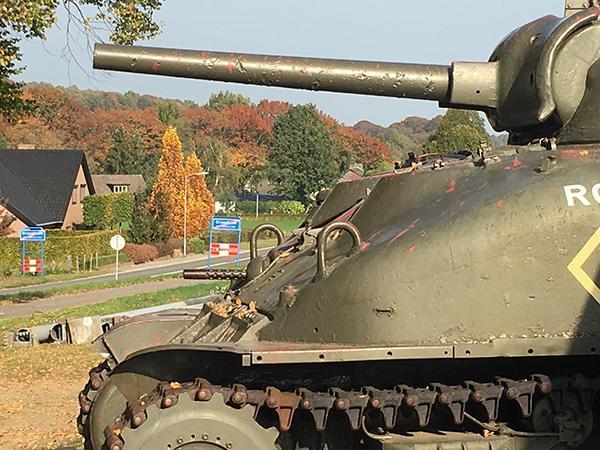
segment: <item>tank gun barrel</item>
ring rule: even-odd
[[[247,84],[286,87],[290,88],[429,100],[445,103],[453,101],[450,88],[458,80],[453,80],[454,66],[345,60],[247,54],[125,46],[97,44],[94,53],[94,68],[117,71],[231,82]],[[478,86],[482,84],[481,80],[477,80]],[[479,65],[485,67],[487,62]]]
[[[568,17],[545,16],[513,31],[493,52],[488,62],[454,62],[450,65],[437,65],[278,56],[96,44],[94,53],[94,67],[100,69],[269,86],[437,101],[443,107],[469,109],[485,111],[494,130],[510,132],[509,143],[526,144],[543,138],[547,143],[555,139],[559,144],[600,142],[600,129],[597,125],[599,107],[598,84],[600,80],[600,26],[600,8],[583,9]]]

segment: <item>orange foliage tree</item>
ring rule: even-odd
[[[185,164],[185,170],[188,185],[187,192],[187,231],[189,236],[200,236],[208,227],[210,223],[210,219],[214,213],[214,199],[207,187],[206,180],[204,175],[194,175],[205,172],[201,162],[195,153],[192,153],[187,156]]]
[[[157,178],[153,187],[150,199],[151,205],[156,213],[161,203],[160,199],[164,199],[164,205],[168,209],[169,225],[170,233],[172,237],[181,237],[183,234],[183,192],[185,173],[183,162],[183,152],[181,142],[175,128],[169,127],[164,134],[162,140],[163,148],[159,162]]]
[[[164,199],[164,204],[168,210],[169,224],[170,233],[172,237],[183,237],[184,190],[187,176],[188,194],[187,215],[189,235],[200,235],[207,227],[214,210],[214,202],[211,194],[208,190],[203,176],[192,176],[192,174],[204,171],[198,158],[193,154],[188,157],[185,166],[181,141],[175,128],[169,127],[163,135],[163,148],[158,167],[158,175],[152,190],[150,202],[156,213],[161,203],[160,199]]]

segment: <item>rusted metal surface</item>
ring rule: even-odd
[[[94,54],[94,68],[99,69],[227,81],[248,84],[259,84],[300,89],[355,93],[367,93],[374,95],[417,98],[444,101],[449,97],[449,66],[323,59],[319,58],[302,58],[283,56],[243,54],[190,50],[121,46],[96,44]]]

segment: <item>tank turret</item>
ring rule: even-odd
[[[524,144],[543,138],[555,138],[559,144],[576,143],[590,143],[600,141],[600,131],[596,125],[599,114],[600,98],[593,88],[600,80],[600,37],[599,8],[588,8],[566,18],[547,16],[532,22],[512,32],[496,49],[488,62],[453,62],[450,66],[309,58],[108,45],[95,45],[94,67],[100,69],[271,86],[437,101],[443,107],[480,110],[486,113],[495,130],[510,132],[510,143]]]

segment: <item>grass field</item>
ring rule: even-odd
[[[252,229],[258,225],[264,223],[271,223],[278,226],[285,234],[287,234],[300,225],[304,219],[304,216],[259,216],[258,218],[252,217],[243,217],[243,229]]]

